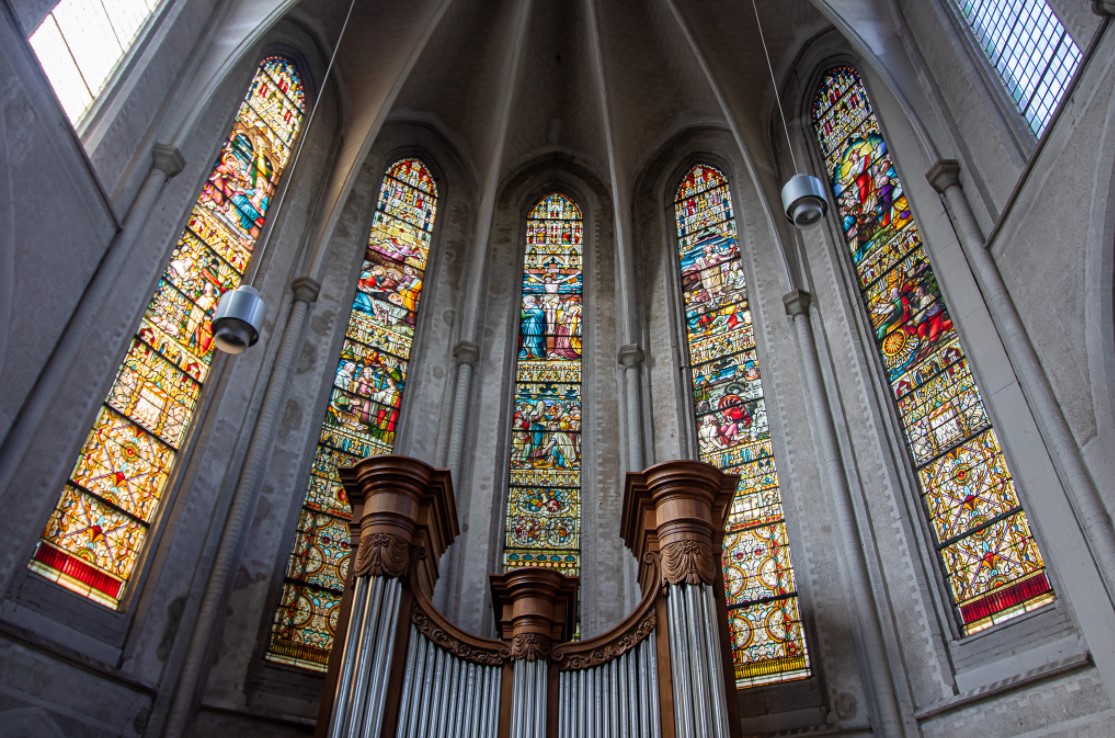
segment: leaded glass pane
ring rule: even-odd
[[[971,371],[949,310],[923,247],[920,233],[865,90],[854,68],[843,67],[832,70],[823,80],[814,103],[813,120],[873,336],[894,397],[918,480],[924,507],[963,631],[970,634],[1053,601],[1053,594],[999,442]]]
[[[392,452],[404,390],[432,230],[437,209],[437,189],[427,167],[418,159],[402,159],[388,168],[382,183],[342,348],[333,375],[332,387],[310,473],[305,499],[266,658],[271,661],[317,671],[325,671],[335,635],[337,607],[341,597],[350,560],[348,523],[352,510],[337,472],[337,466],[352,464],[364,458]]]
[[[272,56],[261,63],[224,146],[170,258],[108,394],[30,564],[32,571],[111,607],[117,607],[137,563],[150,524],[154,521],[179,450],[185,439],[212,360],[213,334],[210,319],[222,293],[239,286],[270,202],[270,196],[288,158],[290,144],[301,122],[303,101],[299,79],[291,61]],[[271,107],[283,108],[281,135],[276,135],[256,112]]]
[[[979,46],[997,72],[1005,88],[1035,134],[1040,136],[1048,125],[1081,60],[1080,50],[1045,0],[953,0],[974,35]]]
[[[697,164],[678,187],[675,207],[681,279],[700,459],[740,478],[729,514],[722,561],[728,603],[736,684],[742,688],[810,677],[810,662],[801,623],[776,465],[771,444],[759,362],[730,189],[722,173],[713,167]]]
[[[527,221],[514,406],[511,437],[510,484],[505,528],[504,567],[548,566],[573,576],[579,573],[581,510],[581,384],[583,275],[582,270],[583,221],[579,208],[566,196],[554,192],[537,202]]]
[[[60,0],[28,39],[70,120],[75,125],[104,89],[113,72],[138,37],[148,18],[159,4],[159,0]]]

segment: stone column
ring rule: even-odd
[[[666,630],[670,679],[658,678],[664,690],[660,701],[673,706],[673,721],[677,738],[737,738],[741,729],[730,657],[730,643],[720,563],[726,517],[739,478],[724,474],[711,465],[690,461],[675,461],[656,465],[641,473],[630,473],[627,478],[622,525],[625,544],[641,558],[643,586],[664,589],[665,607],[659,606],[659,624]],[[659,557],[660,582],[644,581],[655,570],[647,556]]]
[[[876,600],[868,569],[863,536],[856,518],[846,470],[830,409],[827,387],[823,376],[809,312],[812,300],[808,292],[796,290],[785,295],[783,299],[786,310],[792,321],[804,378],[806,397],[823,477],[826,481],[841,545],[847,557],[842,570],[847,578],[847,589],[856,611],[855,620],[866,661],[861,667],[861,672],[873,697],[879,732],[886,736],[905,736],[907,732],[896,695],[879,614],[880,604]]]
[[[468,412],[468,402],[471,390],[471,379],[473,366],[479,360],[479,346],[471,342],[463,341],[454,348],[453,353],[457,366],[454,396],[450,424],[450,432],[446,457],[446,467],[459,476],[460,472],[460,462]]]
[[[302,338],[310,304],[316,300],[321,285],[315,280],[303,276],[291,284],[294,297],[267,385],[256,424],[252,432],[240,477],[221,534],[216,556],[205,589],[164,730],[165,738],[177,738],[184,735],[202,674],[208,660],[210,642],[223,618],[228,582],[241,556],[241,544],[245,540],[257,503],[278,420],[297,352],[302,344]]]
[[[627,422],[628,470],[641,470],[645,465],[643,442],[644,435],[640,376],[644,359],[644,353],[638,345],[633,344],[620,348],[618,361],[624,368],[625,396],[625,415]]]
[[[542,568],[520,568],[489,577],[501,640],[510,641],[513,673],[510,704],[504,708],[510,711],[508,737],[513,738],[538,738],[547,735],[548,710],[555,681],[550,679],[549,659],[553,645],[572,637],[575,624],[578,578],[564,576],[554,570]]]
[[[1097,561],[1110,598],[1115,594],[1115,528],[1065,417],[1058,400],[995,261],[989,250],[959,179],[960,165],[956,160],[941,160],[933,165],[926,176],[930,184],[940,194],[996,327],[1059,476],[1078,523]]]
[[[34,436],[33,429],[49,409],[49,405],[57,395],[71,368],[82,363],[81,353],[83,340],[91,326],[99,320],[109,295],[116,290],[119,275],[124,265],[135,257],[139,233],[145,224],[165,183],[183,170],[186,161],[177,147],[156,143],[152,150],[152,165],[113,241],[77,305],[69,324],[34,387],[27,402],[8,431],[0,456],[0,489],[9,488]]]

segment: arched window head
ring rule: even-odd
[[[292,62],[278,56],[264,59],[236,116],[236,121],[180,237],[112,385],[44,531],[30,566],[35,572],[107,606],[118,607],[142,555],[148,532],[158,513],[188,431],[212,361],[213,337],[210,319],[222,293],[239,286],[304,114],[301,82]]]
[[[71,123],[77,124],[104,89],[113,73],[119,65],[162,0],[118,0],[114,2],[91,2],[87,0],[60,0],[31,35],[29,40]]]
[[[1010,472],[933,269],[923,249],[921,235],[865,89],[855,69],[841,66],[825,74],[813,104],[813,121],[862,298],[889,389],[901,422],[923,505],[962,631],[971,634],[1054,601],[1042,556],[1032,535]]]
[[[571,576],[580,572],[581,492],[581,421],[583,217],[577,205],[565,195],[554,192],[541,199],[528,215],[512,427],[510,478],[503,559],[504,567],[543,566],[555,568]]]
[[[335,636],[340,601],[350,562],[349,529],[351,509],[336,468],[392,451],[404,391],[433,226],[437,209],[437,188],[424,162],[409,157],[390,165],[383,180],[348,323],[316,449],[279,606],[274,619],[267,660],[324,672]]]
[[[789,681],[811,676],[810,662],[803,631],[776,464],[767,421],[767,412],[745,275],[728,182],[717,168],[699,163],[688,172],[675,194],[677,245],[683,297],[691,384],[695,404],[699,458],[741,478],[729,514],[722,558],[732,642],[735,679],[739,688]]]
[[[1081,51],[1045,0],[952,0],[974,35],[976,42],[994,68],[1006,90],[1034,133],[1040,137],[1048,125],[1080,63]]]

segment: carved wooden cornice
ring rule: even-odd
[[[656,608],[656,603],[660,594],[658,588],[652,587],[645,590],[638,606],[618,625],[605,634],[578,642],[563,643],[554,648],[551,659],[561,671],[569,671],[586,669],[602,665],[627,653],[653,634],[658,624]],[[658,564],[656,555],[649,553],[646,564],[657,571]]]
[[[511,642],[512,658],[531,661],[549,658],[554,643],[569,639],[573,636],[578,578],[564,576],[552,569],[532,567],[516,569],[490,577],[493,601],[496,611],[500,635],[503,640]]]
[[[638,577],[644,588],[666,584],[718,584],[719,562],[727,514],[739,477],[725,474],[708,464],[690,461],[675,461],[656,465],[640,473],[630,473],[627,477],[622,520],[622,530],[625,543],[642,563]],[[660,553],[661,572],[652,575],[648,554]]]
[[[352,466],[341,467],[338,471],[353,507],[353,514],[349,526],[355,552],[355,576],[405,577],[411,573],[412,551],[419,547],[428,553],[414,573],[413,584],[416,589],[432,589],[438,575],[437,564],[442,554],[459,532],[449,472],[405,456],[386,455],[365,459]]]
[[[416,604],[411,613],[411,621],[419,633],[443,650],[459,658],[479,665],[490,666],[502,665],[512,657],[512,652],[499,642],[493,642],[497,647],[480,647],[464,640],[457,629],[452,627],[447,629],[444,622],[433,619],[420,607]]]

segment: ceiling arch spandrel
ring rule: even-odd
[[[606,161],[605,141],[600,127],[603,116],[594,82],[584,0],[569,2],[537,2],[533,7],[527,50],[518,89],[518,104],[508,132],[505,160],[510,168],[544,150],[565,149],[601,165]]]
[[[482,3],[453,0],[406,80],[401,80],[401,88],[392,112],[402,117],[413,116],[432,118],[463,144],[466,157],[480,164],[489,160],[498,141],[500,127],[496,122],[509,62],[513,58],[517,42],[517,3],[510,0],[498,0]]]
[[[704,75],[669,7],[664,0],[591,0],[596,12],[617,160],[621,173],[626,173],[629,181],[634,179],[634,169],[664,140],[680,129],[698,123],[723,120],[722,112]]]

